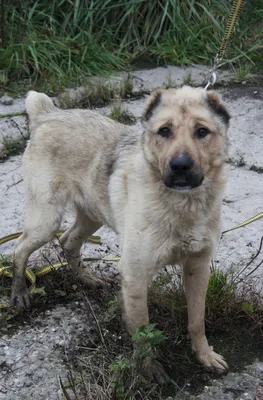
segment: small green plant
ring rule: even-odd
[[[248,78],[249,75],[251,70],[251,67],[247,66],[240,66],[237,70],[235,74],[235,81],[237,82],[241,82]]]
[[[132,113],[130,113],[127,109],[123,108],[122,104],[119,102],[114,102],[111,108],[111,112],[108,117],[114,120],[127,125],[131,125],[135,123],[136,122],[136,118],[134,117]]]
[[[169,72],[166,79],[165,85],[165,89],[169,89],[175,87],[175,84],[172,79],[170,71]]]
[[[132,96],[133,90],[133,79],[129,74],[128,77],[124,79],[121,85],[121,88],[120,93],[122,96],[123,97],[127,97]]]
[[[132,339],[135,345],[135,358],[145,358],[149,356],[154,356],[154,352],[158,346],[166,340],[166,338],[161,330],[157,329],[155,324],[149,324],[148,326],[139,328],[136,331],[132,336]]]
[[[256,306],[247,301],[246,301],[241,304],[242,310],[243,310],[247,312],[252,313],[256,310]]]
[[[126,358],[122,355],[119,355],[110,366],[110,370],[112,375],[111,386],[116,399],[117,400],[122,400],[126,398],[129,398],[129,393],[127,393],[126,382],[125,382],[127,373],[128,374],[133,375],[136,368],[136,363],[135,359],[130,359]]]
[[[208,289],[212,296],[215,295],[222,294],[222,291],[226,291],[227,289],[231,287],[229,283],[229,277],[228,273],[218,268],[214,269],[212,272],[209,280]]]
[[[27,139],[23,137],[14,138],[5,136],[2,140],[3,146],[2,152],[1,150],[0,155],[0,161],[5,159],[11,156],[21,154],[25,150]]]
[[[233,286],[230,273],[224,271],[219,268],[213,268],[210,277],[207,292],[206,305],[209,310],[216,310],[220,312],[227,308],[232,306],[235,302],[236,298],[234,284]]]
[[[187,85],[192,85],[193,83],[192,76],[190,72],[184,79],[184,84]]]
[[[166,340],[166,338],[163,334],[163,332],[156,328],[156,324],[149,324],[148,326],[139,328],[136,331],[132,336],[132,339],[134,343],[134,352],[130,358],[126,358],[121,355],[116,358],[110,365],[110,369],[112,373],[112,386],[116,399],[120,400],[132,398],[130,397],[137,387],[141,387],[145,385],[145,381],[141,374],[141,372],[143,361],[150,357],[155,357],[154,353],[158,346]],[[134,376],[134,379],[126,379],[130,376]]]
[[[12,256],[5,255],[0,253],[0,267],[4,267],[9,266],[12,264]]]

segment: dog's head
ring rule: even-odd
[[[156,90],[151,95],[143,117],[144,124],[146,128],[142,138],[144,154],[149,163],[159,171],[165,185],[170,188],[180,191],[186,191],[200,186],[205,180],[213,179],[222,167],[227,155],[227,138],[226,134],[230,117],[226,109],[221,103],[219,96],[213,91],[207,91],[203,89],[185,86],[179,89]]]

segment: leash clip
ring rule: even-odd
[[[216,73],[211,70],[211,72],[210,70],[211,75],[205,87],[205,89],[206,91],[209,87],[214,85],[216,81],[217,78]]]
[[[213,66],[211,70],[208,72],[210,72],[210,76],[207,83],[205,87],[205,91],[206,90],[211,86],[215,86],[214,85],[216,82],[217,78],[216,71],[219,66],[220,63],[222,59],[219,56],[219,54],[217,54],[214,60]]]

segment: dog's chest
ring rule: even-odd
[[[155,226],[155,249],[156,247],[155,255],[156,261],[161,264],[178,263],[190,254],[197,253],[204,249],[213,247],[215,243],[215,234],[207,222],[205,217],[203,218],[176,218],[168,220],[164,219]]]
[[[157,252],[157,256],[160,260],[164,260],[168,263],[176,263],[186,256],[190,254],[197,253],[201,251],[205,248],[211,246],[211,238],[207,237],[204,231],[200,229],[199,231],[194,230],[187,232],[188,231],[182,232],[178,231],[173,233],[172,235],[166,237],[166,241],[158,248]]]

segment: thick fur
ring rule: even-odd
[[[81,263],[80,248],[86,238],[105,223],[119,234],[122,251],[120,265],[125,315],[129,332],[133,333],[137,327],[149,324],[147,304],[147,289],[154,275],[167,264],[179,264],[182,268],[189,315],[189,331],[193,348],[198,360],[207,367],[225,371],[227,363],[209,347],[205,334],[204,322],[205,298],[209,276],[209,265],[220,234],[220,223],[222,196],[225,180],[223,167],[227,152],[227,132],[229,116],[216,93],[187,87],[174,90],[157,90],[150,98],[144,114],[144,134],[88,110],[74,110],[64,111],[54,107],[51,100],[45,95],[34,92],[29,93],[26,103],[32,130],[31,140],[24,155],[23,164],[23,174],[28,193],[27,202],[27,215],[24,232],[17,242],[14,257],[14,274],[11,303],[20,306],[29,306],[30,298],[26,288],[24,273],[29,255],[53,237],[59,228],[66,204],[70,201],[76,207],[76,222],[60,239],[71,260],[71,265],[87,284],[96,285],[102,282]],[[167,187],[164,182],[171,172],[169,165],[171,158],[186,153],[194,160],[194,173],[202,175],[203,180],[199,187],[183,191]],[[206,126],[210,133],[204,138],[196,137],[196,129]],[[158,132],[162,126],[170,126],[170,137],[162,137]],[[153,374],[161,383],[166,376],[152,365]]]

